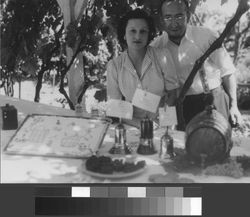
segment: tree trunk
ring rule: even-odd
[[[39,70],[37,81],[36,90],[35,95],[34,102],[39,102],[40,100],[40,91],[42,87],[42,82],[44,71],[45,73],[44,66],[43,68],[40,72]]]
[[[21,99],[21,78],[18,82],[19,86],[19,99]]]

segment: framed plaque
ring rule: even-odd
[[[99,149],[105,136],[110,123],[108,119],[65,116],[63,116],[33,114],[32,115],[28,115],[22,124],[6,146],[4,150],[6,154],[15,154],[37,156],[66,157],[69,158],[82,158],[90,156],[91,154]]]

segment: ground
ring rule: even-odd
[[[51,84],[47,83],[43,83],[42,88],[40,92],[40,103],[41,103],[58,107],[62,107],[68,109],[69,109],[69,107],[64,97],[59,91],[59,86],[52,86]],[[36,82],[34,81],[23,81],[21,84],[21,99],[25,100],[34,101],[35,93],[35,88]],[[87,111],[90,111],[90,106],[94,104],[96,104],[96,102],[93,96],[95,92],[94,88],[89,90],[87,91],[86,96]],[[15,83],[14,88],[14,97],[19,98],[19,87],[18,83]],[[4,93],[3,89],[0,89],[0,94],[4,95]],[[64,89],[68,92],[68,87]]]

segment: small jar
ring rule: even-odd
[[[76,104],[75,107],[75,112],[76,116],[82,116],[83,114],[83,108],[81,104]]]
[[[91,111],[91,116],[94,117],[99,117],[99,110],[96,108],[92,108]]]

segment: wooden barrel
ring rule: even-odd
[[[193,159],[200,162],[203,155],[206,162],[217,162],[222,160],[229,156],[230,151],[232,147],[232,129],[228,121],[224,117],[224,116],[214,109],[208,107],[206,110],[200,113],[193,118],[189,123],[186,128],[186,150],[189,156]]]

